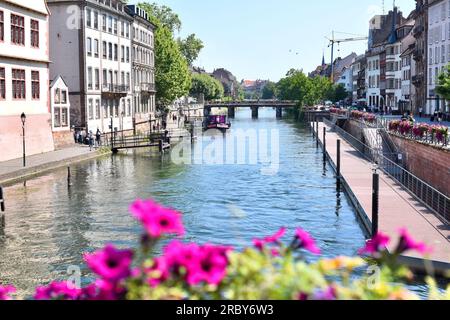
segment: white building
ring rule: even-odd
[[[347,92],[352,93],[353,89],[353,72],[351,66],[347,67],[344,67],[343,71],[342,71],[338,80],[337,79],[337,84],[342,84],[345,88]]]
[[[437,95],[435,91],[437,81],[439,73],[443,71],[445,67],[450,61],[450,0],[429,0],[428,19],[428,82],[428,98],[426,110],[427,114],[432,114],[436,111],[450,112],[450,108],[446,104],[445,100]]]
[[[380,55],[377,50],[373,50],[375,51],[367,54],[366,82],[367,94],[367,106],[370,108],[377,108],[381,105],[381,101],[382,97],[381,98],[380,81]]]
[[[49,82],[49,41],[48,37],[49,21],[49,12],[44,0],[5,0],[0,2],[0,147],[2,151],[0,155],[0,161],[22,157],[22,129],[21,114],[25,113],[26,117],[25,130],[26,154],[30,155],[54,150],[51,128],[50,107],[48,94]]]
[[[391,44],[386,44],[386,105],[390,110],[394,111],[398,111],[400,108],[400,102],[402,98],[402,69],[401,64],[402,60],[400,56],[401,54],[401,41],[396,42]]]
[[[131,75],[131,43],[133,18],[126,11],[126,2],[119,0],[79,0],[75,1],[53,0],[47,0],[51,12],[50,23],[50,55],[52,62],[50,66],[50,73],[52,78],[61,75],[69,87],[71,106],[71,122],[74,127],[94,132],[98,129],[102,132],[128,130],[133,128],[132,92]]]
[[[154,35],[154,30],[155,26],[150,22],[147,13],[134,4],[127,6],[128,12],[134,19],[132,30],[132,76],[134,103],[134,115],[136,124],[140,127],[147,127],[138,124],[155,124],[156,119],[155,115],[156,109],[155,94],[156,96],[155,77]]]
[[[404,112],[408,112],[419,113],[420,107],[418,104],[416,93],[416,87],[413,85],[412,76],[416,74],[416,63],[413,57],[415,46],[416,40],[413,34],[413,29],[415,22],[412,20],[407,23],[403,29],[403,31],[405,34],[401,42],[401,71],[402,75],[401,88],[401,110]],[[406,27],[407,24],[410,27]]]
[[[57,149],[64,147],[66,147],[74,142],[71,130],[70,115],[70,109],[69,90],[67,85],[62,77],[58,75],[50,84],[50,102],[52,118],[51,122],[55,147]]]

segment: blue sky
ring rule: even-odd
[[[302,68],[306,73],[312,70],[321,62],[324,49],[326,62],[330,61],[330,51],[325,36],[331,36],[331,30],[367,36],[369,19],[374,15],[382,12],[382,0],[272,0],[151,0],[149,1],[167,5],[180,15],[183,25],[180,36],[194,33],[204,41],[205,47],[195,64],[211,72],[214,68],[223,67],[234,73],[238,79],[270,79],[276,81],[285,75],[290,68]],[[368,42],[343,43],[340,47],[340,55],[343,56],[353,51],[359,54],[364,52]],[[415,0],[397,0],[396,4],[407,16],[414,8]],[[386,11],[392,8],[392,0],[385,0]],[[348,38],[346,34],[338,34],[337,37]],[[134,0],[130,3],[140,2]]]

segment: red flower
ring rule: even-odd
[[[297,243],[297,247],[298,249],[302,248],[314,254],[318,255],[322,252],[321,251],[316,245],[314,240],[310,235],[309,233],[300,228],[298,228],[295,233],[295,239]]]
[[[183,236],[185,231],[182,222],[181,214],[171,209],[165,208],[156,203],[151,200],[144,201],[138,200],[131,205],[130,210],[135,218],[137,218],[143,225],[149,235],[153,238],[159,238],[165,234],[178,234],[179,236]]]
[[[66,282],[53,282],[46,286],[42,286],[37,288],[35,292],[34,299],[37,300],[79,300],[82,290],[78,288],[73,287],[73,284]]]
[[[418,253],[425,254],[429,253],[433,250],[432,249],[428,247],[423,243],[417,242],[412,238],[406,229],[401,229],[399,230],[400,236],[400,240],[397,248],[396,251],[399,255],[405,252],[410,250],[420,252]]]
[[[258,249],[262,251],[263,250],[265,245],[267,244],[271,244],[278,243],[280,239],[284,236],[286,232],[286,228],[283,227],[275,234],[271,236],[266,237],[263,239],[254,239],[253,242],[254,246]]]
[[[367,242],[365,247],[359,250],[358,253],[361,255],[366,254],[370,254],[372,255],[386,249],[386,248],[389,243],[390,239],[388,236],[383,234],[384,233],[379,232],[377,235]]]
[[[105,280],[114,283],[128,277],[131,273],[130,267],[131,267],[133,256],[133,251],[129,250],[119,250],[111,245],[107,245],[104,249],[95,253],[85,255],[85,261],[91,270]]]

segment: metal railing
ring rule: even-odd
[[[362,156],[374,164],[383,172],[405,188],[418,200],[421,202],[434,212],[436,216],[442,220],[442,222],[448,225],[450,220],[450,198],[413,174],[394,161],[374,150],[370,147],[338,126],[329,121],[324,118],[324,123],[337,133],[354,148],[362,154]]]

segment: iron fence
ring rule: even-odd
[[[374,164],[379,169],[409,191],[414,197],[425,205],[430,209],[448,226],[450,219],[450,198],[413,174],[398,164],[399,159],[396,156],[391,159],[370,147],[338,126],[329,121],[324,118],[324,123],[336,132],[355,149],[360,152],[362,156]]]

